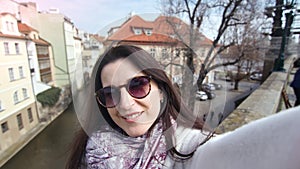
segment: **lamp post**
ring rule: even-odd
[[[286,20],[284,29],[282,34],[282,38],[280,50],[278,57],[275,60],[273,71],[285,71],[284,66],[284,61],[285,57],[284,55],[286,43],[287,36],[291,35],[290,34],[290,31],[293,20],[293,11],[291,9],[293,8],[294,4],[293,0],[290,4],[290,5],[285,6],[287,7],[285,8],[290,10],[290,12],[286,13],[285,14]]]

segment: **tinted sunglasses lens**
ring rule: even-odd
[[[118,89],[110,87],[105,87],[107,88],[103,88],[99,90],[98,95],[99,100],[103,106],[110,108],[110,107],[114,107],[118,104],[120,97],[120,93]]]
[[[136,77],[131,80],[128,87],[128,91],[130,94],[132,96],[139,99],[146,97],[149,93],[151,88],[150,83],[150,78],[148,77]]]

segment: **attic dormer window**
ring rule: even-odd
[[[144,33],[148,36],[150,36],[152,34],[152,30],[150,29],[144,29]]]
[[[140,28],[133,28],[134,33],[135,35],[139,35],[142,34],[142,29]]]

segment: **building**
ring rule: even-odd
[[[71,82],[71,77],[75,70],[75,48],[74,35],[73,28],[74,26],[70,19],[59,13],[59,11],[50,13],[49,12],[41,13],[37,15],[38,24],[32,26],[38,30],[40,35],[43,39],[47,39],[48,42],[52,44],[53,53],[54,61],[54,80],[55,86],[61,87],[70,86]]]
[[[13,0],[0,0],[0,70],[2,73],[0,80],[0,122],[1,126],[0,139],[0,153],[5,150],[18,141],[20,137],[24,136],[38,126],[41,119],[43,118],[41,113],[39,104],[37,104],[35,95],[53,86],[62,88],[62,96],[59,102],[58,108],[61,108],[71,102],[70,92],[71,78],[78,80],[77,88],[83,81],[80,77],[84,77],[81,69],[77,69],[76,64],[81,65],[81,56],[82,50],[81,39],[77,36],[78,32],[71,20],[63,15],[57,10],[52,10],[49,12],[39,12],[35,3],[31,2],[25,3],[19,3]],[[76,77],[75,73],[79,73],[79,78]]]
[[[130,16],[122,25],[112,27],[108,32],[106,40],[106,45],[110,45],[113,43],[131,44],[141,47],[147,51],[161,63],[167,73],[172,77],[180,80],[183,73],[183,68],[185,64],[186,56],[187,49],[192,49],[195,55],[194,63],[196,66],[196,72],[200,71],[200,65],[203,61],[210,48],[213,42],[207,38],[199,32],[194,39],[193,47],[190,43],[189,30],[190,26],[178,18],[175,17],[159,16],[153,21],[148,21],[137,15]]]
[[[33,91],[29,60],[27,56],[27,47],[28,38],[19,32],[17,18],[13,15],[9,13],[1,13],[0,18],[0,70],[2,73],[0,80],[0,122],[1,126],[0,139],[0,152],[3,151],[16,142],[20,137],[33,128],[39,123],[39,119],[36,107],[35,95]]]
[[[105,38],[96,34],[91,34],[84,32],[82,32],[78,34],[81,37],[83,45],[82,56],[82,63],[84,75],[84,82],[88,82],[91,76],[92,71],[96,62],[104,51],[104,44]]]
[[[33,28],[32,28],[26,24],[19,22],[18,25],[19,31],[28,39],[26,44],[27,46],[27,51],[29,59],[29,63],[34,87],[34,91],[36,95],[39,93],[43,92],[45,90],[50,88],[51,87],[49,86],[54,84],[53,79],[53,74],[52,70],[54,63],[53,64],[52,48],[50,44],[50,43],[39,37],[38,31]]]
[[[133,15],[120,26],[111,28],[108,32],[108,36],[105,43],[107,46],[113,43],[124,44],[129,44],[141,47],[147,51],[158,61],[159,61],[169,75],[170,77],[177,74],[181,74],[182,70],[181,71],[182,66],[175,66],[178,65],[183,65],[183,60],[180,58],[178,53],[186,47],[181,42],[174,38],[173,38],[164,32],[159,32],[157,29],[157,22],[144,20],[144,19],[137,15]],[[177,55],[175,54],[177,51]]]

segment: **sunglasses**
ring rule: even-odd
[[[107,108],[111,108],[116,107],[116,106],[120,101],[121,93],[120,88],[125,87],[126,87],[127,92],[134,98],[139,99],[145,98],[150,92],[151,88],[150,79],[151,81],[151,76],[139,76],[131,79],[126,83],[128,84],[121,85],[117,87],[115,86],[108,86],[100,89],[95,92],[95,95],[98,102],[103,106]]]

